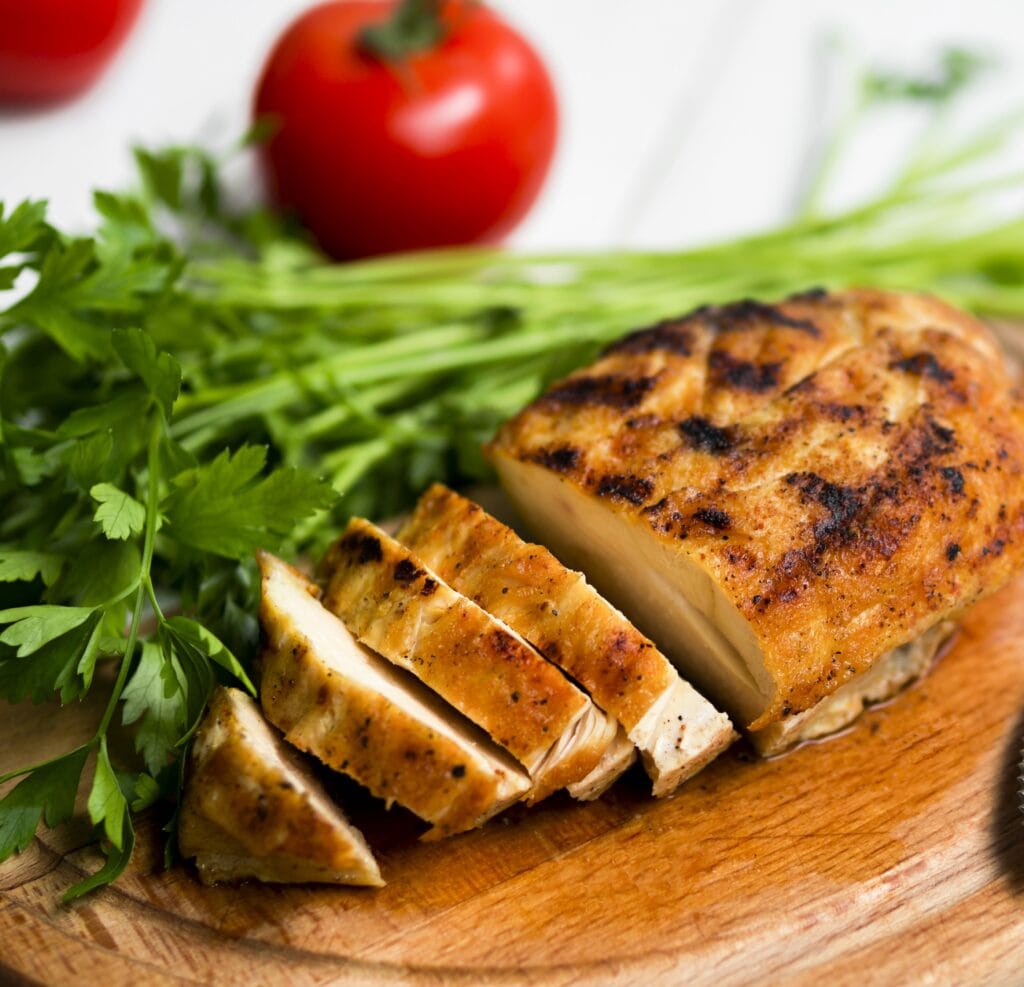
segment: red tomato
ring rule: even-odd
[[[100,74],[129,31],[141,5],[141,0],[0,0],[0,101],[8,104],[53,101],[73,96],[88,87]]]
[[[344,258],[467,243],[497,241],[523,217],[539,193],[553,154],[557,127],[556,99],[548,74],[530,44],[481,3],[450,0],[439,8],[443,34],[437,45],[393,59],[368,54],[358,39],[364,27],[387,20],[395,5],[367,0],[345,0],[315,6],[291,24],[274,47],[264,68],[255,97],[254,116],[275,118],[279,129],[260,150],[270,193],[278,205],[296,211],[328,254]]]

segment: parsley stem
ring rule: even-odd
[[[0,776],[0,785],[17,777],[27,775],[39,769],[71,756],[79,752],[92,746],[95,742],[95,738],[70,750],[40,762],[20,768],[14,770]]]
[[[144,577],[143,582],[150,604],[159,623],[163,623],[165,619],[157,598],[151,576],[148,574]]]
[[[152,594],[152,585],[150,576],[155,542],[155,536],[159,505],[160,465],[159,456],[160,441],[163,434],[163,419],[160,411],[154,411],[149,436],[147,459],[147,486],[146,515],[139,583],[136,593],[128,636],[116,679],[107,706],[92,742],[94,744],[104,738],[121,695],[131,666],[140,627],[143,605],[148,591]],[[155,593],[152,599],[155,605]]]
[[[394,441],[389,437],[385,436],[372,439],[357,445],[350,445],[325,458],[324,465],[331,477],[332,486],[340,494],[346,493],[351,487],[372,465],[392,452],[394,447]]]
[[[172,430],[176,436],[184,436],[219,422],[231,422],[248,415],[261,415],[287,406],[301,397],[307,388],[334,387],[343,393],[346,387],[406,379],[422,378],[452,370],[462,370],[564,349],[569,345],[601,342],[616,332],[604,319],[598,318],[588,325],[570,324],[554,326],[545,332],[531,332],[489,339],[479,338],[480,330],[469,333],[456,345],[440,331],[427,331],[412,353],[398,355],[390,359],[359,360],[340,354],[314,361],[295,371],[280,372],[254,385],[246,384],[233,389],[233,396],[216,405],[181,415]]]

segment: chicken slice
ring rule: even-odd
[[[320,604],[316,587],[292,567],[272,555],[261,553],[262,592],[260,613],[265,642],[260,661],[260,696],[267,718],[284,732],[287,741],[358,781],[378,797],[401,804],[433,826],[424,839],[434,839],[477,827],[527,793],[530,779],[508,755],[468,721],[412,677],[357,643],[339,619]]]
[[[606,749],[599,762],[589,774],[578,781],[566,786],[566,790],[574,798],[581,801],[592,801],[604,794],[619,777],[636,762],[637,750],[620,725],[617,730],[613,741]]]
[[[382,887],[380,871],[361,833],[353,827],[302,762],[265,720],[256,702],[240,690],[221,687],[214,694],[192,745],[178,829],[179,848],[185,857],[194,857],[203,883],[249,878],[278,883],[317,882]]]
[[[368,521],[353,518],[344,534],[331,546],[324,561],[324,604],[341,618],[364,644],[411,672],[468,717],[528,769],[533,786],[526,800],[533,803],[590,775],[616,737],[617,725],[512,629],[451,588],[416,555]]]
[[[397,536],[446,582],[514,629],[585,688],[596,703],[623,726],[626,735],[637,748],[658,796],[668,794],[722,751],[736,737],[728,719],[684,681],[662,653],[619,612],[593,589],[582,574],[566,568],[544,547],[524,542],[514,531],[488,514],[478,505],[437,484],[425,493]],[[624,770],[630,762],[620,751],[619,767]]]

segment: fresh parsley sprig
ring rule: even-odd
[[[281,540],[299,520],[332,503],[327,485],[290,467],[265,475],[266,448],[243,446],[200,465],[172,439],[170,426],[181,383],[180,365],[140,328],[115,328],[102,344],[116,368],[98,394],[103,400],[75,408],[52,430],[5,427],[3,488],[9,508],[3,526],[18,546],[0,551],[0,577],[27,593],[37,588],[41,601],[0,609],[0,696],[11,702],[44,700],[56,691],[64,704],[82,697],[92,686],[98,660],[115,662],[117,668],[101,720],[89,742],[57,758],[0,777],[22,779],[0,803],[0,860],[26,847],[41,819],[51,828],[69,819],[86,761],[92,755],[95,767],[85,807],[108,855],[104,867],[67,891],[67,901],[117,877],[129,861],[135,840],[130,814],[146,807],[179,781],[183,748],[199,720],[218,675],[223,674],[255,692],[243,665],[213,631],[189,615],[164,615],[153,571],[158,559],[177,571],[187,566],[197,584],[226,560],[247,560],[255,546]],[[107,736],[120,706],[122,724],[133,726],[141,770],[118,771],[111,761]],[[84,274],[93,287],[101,279]],[[143,636],[144,620],[153,627]]]

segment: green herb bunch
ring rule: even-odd
[[[0,235],[42,254],[39,287],[6,315],[20,324],[36,319],[71,344],[53,352],[45,345],[37,367],[30,358],[36,348],[27,337],[15,346],[5,369],[6,399],[12,382],[27,382],[34,392],[4,401],[0,579],[8,584],[0,620],[0,696],[9,701],[42,701],[57,693],[62,704],[82,698],[92,686],[99,661],[117,664],[103,715],[90,741],[58,758],[16,771],[24,777],[0,804],[0,857],[26,847],[42,816],[51,827],[69,818],[88,756],[96,754],[86,810],[108,849],[106,865],[66,893],[69,900],[116,877],[131,856],[134,839],[130,814],[179,789],[183,747],[198,722],[217,678],[234,679],[253,692],[249,676],[220,634],[250,648],[255,635],[249,569],[243,564],[258,545],[279,543],[296,522],[333,503],[331,487],[311,475],[287,466],[265,474],[267,447],[247,444],[200,462],[172,438],[173,409],[179,396],[181,368],[141,327],[100,328],[105,320],[118,322],[141,284],[142,268],[119,284],[91,241],[67,241],[40,226],[42,210],[22,206],[0,228]],[[133,724],[139,770],[117,770],[108,750],[108,731],[118,710],[123,724]],[[52,386],[77,388],[77,407],[56,417],[25,413],[22,397],[36,403]],[[80,307],[73,311],[46,296],[48,281],[57,271]],[[167,617],[160,603],[169,596],[184,612]]]
[[[796,220],[771,232],[687,251],[536,255],[467,250],[332,265],[268,213],[228,208],[218,162],[198,148],[136,153],[143,189],[133,194],[96,193],[97,228],[93,237],[70,237],[47,224],[44,204],[28,202],[0,213],[0,601],[0,699],[77,702],[93,687],[110,691],[93,738],[60,758],[0,777],[20,780],[0,803],[0,861],[29,843],[41,819],[52,827],[69,818],[88,758],[95,760],[86,809],[108,854],[105,867],[68,892],[70,898],[116,878],[133,852],[132,814],[180,790],[184,750],[217,680],[235,681],[252,690],[247,672],[257,644],[255,548],[276,548],[288,555],[315,554],[350,512],[381,518],[400,510],[432,479],[458,484],[490,477],[479,444],[552,379],[585,362],[624,331],[705,303],[856,283],[935,292],[985,315],[1024,316],[1024,213],[1005,214],[1001,194],[1024,185],[1023,175],[976,176],[1017,132],[1019,117],[998,120],[951,144],[942,140],[949,103],[977,72],[977,61],[952,52],[928,80],[865,74],[850,118],[835,131]],[[871,200],[837,213],[823,209],[832,170],[870,108],[895,99],[922,101],[934,124],[906,166]],[[129,726],[139,761],[115,765],[107,735],[119,723]]]

